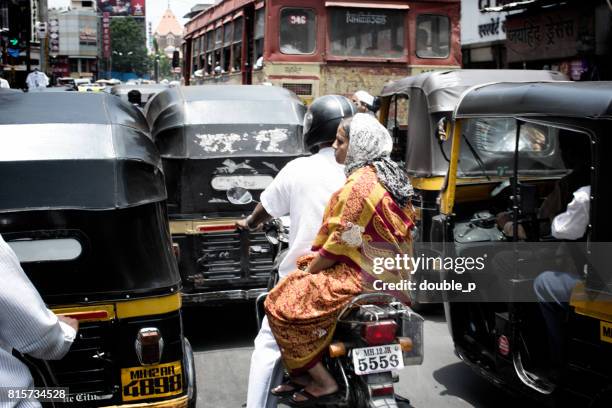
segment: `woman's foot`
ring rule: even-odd
[[[294,393],[292,398],[294,402],[303,402],[328,396],[335,394],[339,388],[336,382],[333,382],[319,385],[314,382],[312,382],[308,385],[301,391]]]
[[[288,381],[274,388],[270,391],[272,395],[279,396],[289,396],[295,392],[300,390],[307,386],[310,382],[310,377],[305,376],[298,377],[292,378]]]

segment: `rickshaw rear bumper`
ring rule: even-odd
[[[245,300],[245,301],[257,299],[258,296],[266,292],[266,288],[255,288],[257,289],[239,290],[229,290],[198,293],[183,293],[182,295],[183,305],[191,305],[215,302]]]

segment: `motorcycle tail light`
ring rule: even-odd
[[[394,388],[392,384],[390,385],[389,385],[372,386],[370,390],[373,397],[377,397],[381,396],[392,395],[394,394]]]
[[[142,328],[138,333],[135,342],[135,348],[138,359],[141,365],[150,365],[159,364],[163,352],[164,342],[159,329],[150,327],[148,328]]]
[[[369,345],[378,345],[392,343],[396,339],[397,325],[394,321],[384,321],[380,322],[370,322],[365,324],[362,329],[362,336],[365,342]]]

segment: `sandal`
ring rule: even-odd
[[[271,395],[278,397],[287,397],[292,396],[294,393],[302,391],[305,386],[291,380],[288,381],[283,383],[277,387],[274,388],[277,388],[281,386],[288,386],[293,388],[282,391],[276,391],[275,393],[274,389],[269,390]]]
[[[304,389],[303,390],[295,392],[290,400],[291,406],[296,407],[307,407],[314,406],[320,404],[336,404],[342,402],[342,398],[339,390],[332,393],[319,396],[315,396]],[[295,400],[294,396],[298,394],[301,395],[308,399],[302,400]]]

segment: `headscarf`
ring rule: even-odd
[[[392,138],[387,130],[374,116],[362,113],[354,115],[350,124],[349,135],[349,144],[345,164],[345,173],[347,177],[357,169],[370,165],[374,166],[379,180],[401,208],[405,207],[413,193],[413,189],[406,173],[390,157],[393,145]]]

